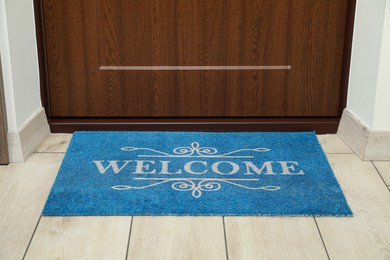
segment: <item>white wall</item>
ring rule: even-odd
[[[18,132],[23,125],[41,108],[37,53],[33,4],[33,0],[0,0],[0,30],[0,48],[3,70],[8,129],[8,133],[13,133]]]
[[[0,0],[0,56],[2,65],[3,79],[4,90],[6,110],[7,114],[7,121],[9,131],[16,131],[17,129],[16,116],[14,99],[12,78],[11,67],[11,60],[9,48],[8,33],[6,15],[5,8],[5,4],[4,0]]]
[[[375,103],[375,107],[373,125],[373,129],[386,130],[390,130],[390,1],[388,0],[386,4],[383,30],[382,39],[382,44],[381,48],[379,66],[377,88],[377,94]]]
[[[388,76],[390,71],[389,56],[389,33],[390,28],[389,23],[390,18],[389,13],[390,0],[357,0],[351,62],[349,86],[347,108],[357,116],[372,129],[385,130],[390,130],[390,109],[389,105],[390,95],[390,81]]]

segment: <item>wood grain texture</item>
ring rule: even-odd
[[[116,216],[102,217],[91,216],[89,217],[42,217],[26,255],[25,259],[120,259],[126,259],[127,243],[130,229],[131,217],[120,217]]]
[[[325,153],[329,154],[338,153],[353,153],[349,147],[336,135],[332,134],[329,134],[325,135],[317,135],[317,137],[321,145],[321,146]]]
[[[371,130],[369,134],[369,136],[367,140],[367,144],[364,156],[364,160],[383,161],[390,161],[390,130],[384,131],[379,131]]]
[[[328,154],[329,160],[337,178],[343,190],[347,200],[354,214],[353,218],[317,218],[317,222],[326,246],[328,252],[331,259],[390,259],[390,193],[377,172],[371,162],[362,162],[355,154]]]
[[[352,149],[362,160],[385,161],[390,160],[390,131],[380,131],[371,129],[367,124],[360,119],[347,108],[346,108],[343,113],[337,133],[340,139]]]
[[[327,259],[327,255],[322,243],[321,238],[313,218],[293,217],[294,218],[282,217],[225,217],[225,221],[227,242],[229,259],[233,260],[248,259],[321,259]]]
[[[383,179],[387,185],[390,185],[390,161],[380,161],[382,162],[377,161],[375,162],[373,162],[375,166],[379,172]]]
[[[20,130],[19,135],[20,140],[22,148],[24,161],[28,159],[33,153],[51,133],[49,127],[44,109],[40,108],[35,114],[30,117],[31,120],[26,124],[25,124],[24,128]],[[12,155],[10,152],[10,157]]]
[[[14,163],[10,164],[6,167],[0,167],[0,259],[22,259],[36,226],[60,165],[63,158],[63,154],[33,154],[26,163]]]
[[[340,93],[339,112],[340,117],[347,106],[347,100],[349,80],[350,68],[352,48],[353,35],[354,29],[355,14],[356,6],[356,0],[348,0],[347,12],[346,23],[344,39],[344,48],[342,66],[342,73],[340,85]]]
[[[134,216],[128,254],[128,259],[164,259],[168,260],[183,259],[226,259],[226,253],[222,217],[172,217],[168,216],[160,217],[144,217]]]
[[[369,130],[368,132],[369,127],[362,121],[357,117],[347,108],[343,112],[337,132],[338,137],[356,154],[364,161],[364,156],[366,151],[367,145],[367,140],[369,137]]]
[[[48,137],[36,151],[36,152],[41,153],[48,153],[52,152],[53,153],[62,152],[62,153],[66,152],[67,148],[72,137],[72,134],[53,134]],[[334,134],[329,134],[325,135],[316,135],[325,153],[354,153]],[[389,180],[388,184],[390,185],[390,164],[386,162],[374,162],[378,169],[383,169],[384,175],[389,175]]]
[[[14,133],[8,133],[7,138],[8,136],[9,162],[25,162],[41,144],[50,134],[50,131],[44,109],[41,108],[36,111],[18,132]]]
[[[35,152],[38,153],[65,153],[67,149],[72,136],[71,134],[52,134],[41,144]]]
[[[197,117],[252,116],[256,117],[273,116],[339,116],[340,90],[348,0],[315,1],[311,0],[254,0],[246,1],[230,0],[226,1],[212,0],[167,0],[136,1],[112,0],[104,1],[84,0],[70,0],[65,3],[59,0],[42,0],[49,81],[50,117]],[[157,66],[162,65],[188,66],[291,65],[293,70],[282,71],[99,71],[101,65]]]
[[[0,164],[8,164],[9,160],[8,152],[7,131],[6,115],[4,99],[3,86],[2,70],[1,61],[0,64]]]

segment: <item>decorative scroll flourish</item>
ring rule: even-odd
[[[208,179],[194,178],[134,178],[134,180],[146,180],[153,181],[153,183],[148,185],[140,186],[118,185],[112,187],[113,189],[118,190],[141,189],[149,188],[151,187],[160,185],[165,183],[172,182],[171,188],[177,191],[186,192],[191,192],[194,198],[198,198],[202,196],[202,192],[210,192],[219,191],[224,183],[250,190],[257,190],[276,191],[282,188],[278,186],[271,186],[251,187],[238,182],[253,181],[257,181],[260,179],[226,179],[212,178]]]
[[[171,154],[153,149],[149,148],[125,147],[121,148],[121,150],[129,152],[138,151],[147,151],[155,154],[139,154],[138,157],[194,157],[215,158],[253,158],[253,156],[247,155],[237,155],[246,152],[258,152],[256,153],[267,152],[271,150],[267,148],[246,148],[232,151],[227,153],[219,154],[217,149],[213,147],[201,147],[198,142],[192,142],[190,146],[186,147],[180,147],[174,148]]]

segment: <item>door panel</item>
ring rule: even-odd
[[[49,91],[50,113],[52,117],[299,117],[328,117],[339,116],[339,108],[347,8],[347,0],[181,0],[42,0],[45,32],[45,40]],[[155,66],[172,66],[164,69]],[[284,66],[278,68],[266,66]]]

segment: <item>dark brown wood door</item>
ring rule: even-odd
[[[342,71],[348,4],[346,0],[144,0],[41,0],[48,79],[46,93],[48,102],[49,116],[58,118],[65,117],[338,117],[340,110]]]

